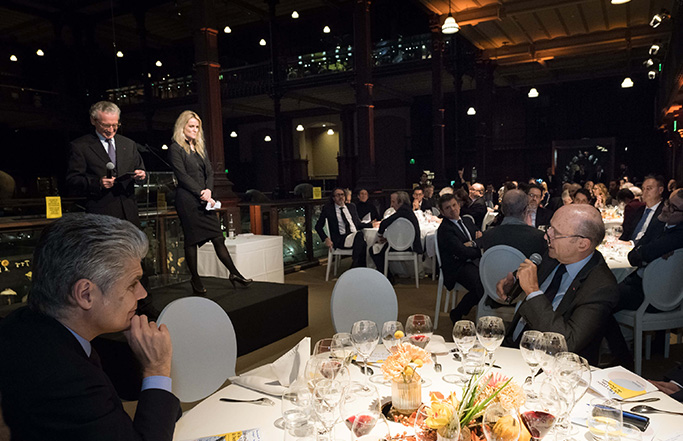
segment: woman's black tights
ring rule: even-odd
[[[225,245],[223,237],[217,237],[211,240],[218,258],[228,270],[232,274],[241,278],[242,276],[237,269]],[[191,276],[193,280],[198,281],[200,280],[197,268],[198,252],[198,247],[195,245],[184,247],[186,262]]]

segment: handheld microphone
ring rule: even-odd
[[[506,304],[510,304],[520,295],[524,292],[517,277],[517,270],[513,272],[513,275],[516,279],[514,284],[512,288],[505,301]],[[537,253],[533,253],[529,258],[534,264],[538,266],[542,261],[542,256]]]
[[[112,162],[108,162],[106,165],[107,173],[107,179],[111,179],[112,177],[112,173],[115,168],[115,166]]]

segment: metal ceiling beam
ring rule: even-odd
[[[301,101],[307,102],[313,104],[315,104],[335,110],[340,111],[344,108],[342,104],[335,102],[314,97],[295,92],[289,91],[284,95],[284,98]]]
[[[269,16],[267,11],[262,9],[255,6],[250,2],[242,0],[224,0],[225,3],[231,3],[247,12],[255,14],[260,18],[264,20],[268,20]]]

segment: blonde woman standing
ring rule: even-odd
[[[237,283],[246,287],[253,281],[243,277],[236,268],[224,243],[224,238],[215,211],[206,209],[207,203],[212,208],[216,203],[212,196],[213,182],[213,171],[205,148],[202,122],[198,115],[191,111],[183,111],[176,121],[173,136],[173,143],[170,148],[171,162],[178,185],[176,192],[175,203],[184,233],[185,258],[192,278],[191,285],[195,294],[204,294],[206,291],[198,274],[197,267],[197,248],[210,240],[219,259],[230,272],[229,279],[233,286]]]

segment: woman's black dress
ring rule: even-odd
[[[197,153],[188,153],[178,144],[174,142],[170,148],[172,168],[179,184],[176,190],[175,204],[183,229],[185,241],[185,246],[196,245],[201,245],[207,241],[222,235],[219,221],[215,211],[206,211],[206,203],[200,199],[201,191],[208,188],[213,192],[213,172],[208,158],[203,158]]]

